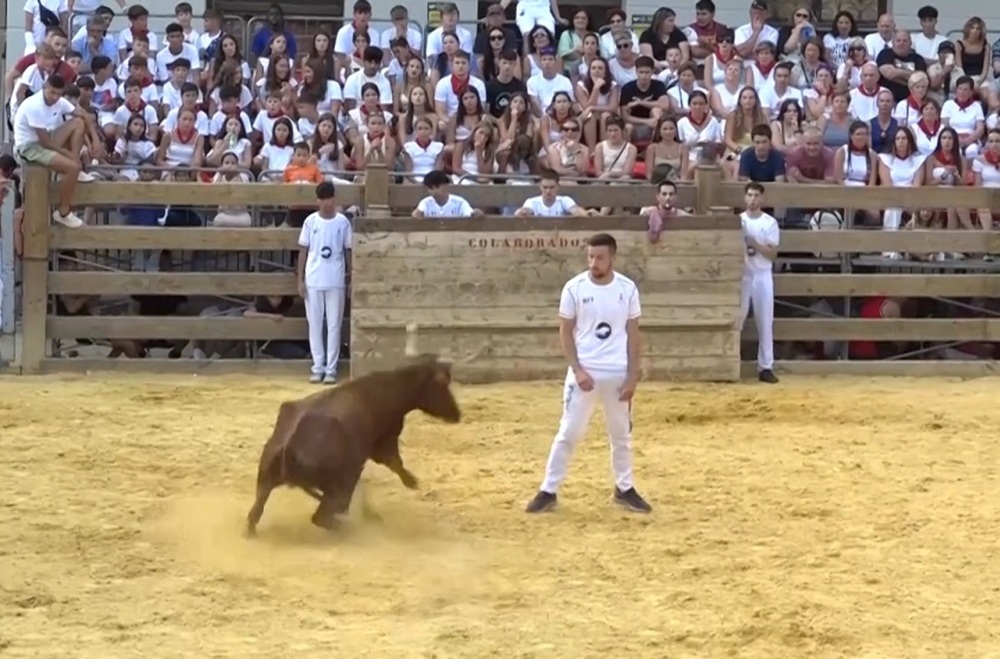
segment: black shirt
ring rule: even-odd
[[[483,26],[479,30],[475,37],[473,47],[473,54],[482,56],[490,49],[489,34],[497,28],[490,28]],[[521,46],[518,33],[506,26],[501,28],[505,34],[504,49],[517,52],[521,52]]]
[[[511,97],[515,92],[527,93],[525,82],[515,77],[509,83],[502,83],[495,77],[485,84],[490,113],[492,116],[499,119],[503,115],[507,108]]]
[[[637,80],[631,81],[622,86],[620,94],[620,105],[623,107],[634,100],[651,101],[657,101],[668,93],[665,84],[661,81],[654,78],[650,81],[649,86],[646,90],[640,90]],[[651,109],[646,107],[636,107],[631,109],[631,116],[642,119],[648,119],[651,115]]]
[[[270,298],[264,296],[260,296],[255,299],[255,310],[260,313],[264,313],[285,316],[287,316],[294,303],[293,297],[289,296],[282,296],[276,306],[272,304]]]
[[[884,65],[891,65],[898,68],[926,72],[927,68],[925,59],[912,50],[905,58],[900,56],[891,48],[885,48],[877,56],[876,63],[880,68]],[[909,95],[908,84],[890,80],[880,75],[880,84],[893,93],[896,102],[903,100]]]
[[[188,297],[179,295],[136,295],[131,298],[138,303],[138,315],[145,316],[168,316],[176,314],[179,307],[187,301]]]
[[[671,48],[679,48],[680,44],[689,40],[679,28],[675,27],[664,42],[660,35],[654,32],[653,28],[649,28],[642,32],[639,38],[639,44],[647,44],[651,46],[653,59],[657,61],[664,61],[666,58],[666,51]]]

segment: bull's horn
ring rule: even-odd
[[[477,351],[457,361],[446,357],[439,357],[438,362],[444,365],[467,364],[489,353],[490,351],[490,345],[485,345]]]
[[[408,323],[406,327],[406,336],[407,334],[405,353],[406,356],[418,356],[417,337],[418,325],[415,323]]]

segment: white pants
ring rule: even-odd
[[[541,490],[555,494],[566,476],[569,460],[576,445],[586,432],[598,400],[603,407],[611,451],[611,465],[618,490],[627,491],[633,487],[631,440],[631,403],[619,400],[619,390],[626,378],[625,374],[613,374],[589,373],[594,380],[594,388],[587,393],[580,388],[573,373],[569,371],[565,380],[563,400],[563,412],[559,427],[550,451]]]
[[[744,271],[741,289],[741,316],[740,325],[741,329],[745,322],[752,304],[758,336],[758,370],[768,370],[773,369],[774,354],[773,343],[774,297],[773,276],[771,271]]]
[[[540,25],[546,27],[550,33],[555,34],[555,19],[552,15],[550,6],[540,7],[536,7],[532,6],[524,7],[519,3],[516,13],[516,24],[522,35],[527,36],[536,25]]]
[[[336,376],[341,343],[341,329],[343,318],[345,299],[345,288],[337,288],[325,290],[306,290],[306,313],[309,331],[309,344],[313,362],[312,373],[318,375],[329,375]],[[323,343],[324,319],[325,317],[326,343]]]

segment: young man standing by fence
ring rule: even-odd
[[[309,332],[309,345],[313,360],[311,383],[335,384],[341,344],[341,333],[351,265],[352,229],[350,221],[336,210],[335,186],[329,182],[322,182],[316,188],[319,209],[305,219],[298,241],[300,248],[297,265],[298,289],[306,304],[306,313]],[[326,339],[324,343],[324,327],[326,331]]]
[[[779,382],[773,371],[774,350],[773,344],[774,294],[773,273],[773,262],[777,256],[779,241],[779,228],[776,219],[762,210],[764,188],[759,182],[746,183],[744,198],[746,209],[741,218],[746,247],[741,293],[741,312],[740,327],[742,328],[752,304],[758,335],[758,371],[760,380],[771,384]]]

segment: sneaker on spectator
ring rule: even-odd
[[[82,171],[77,175],[77,181],[83,183],[87,183],[95,181],[100,177],[95,174]]]
[[[79,228],[85,223],[72,211],[63,216],[58,209],[53,211],[51,218],[56,222],[70,228]]]
[[[332,385],[336,384],[336,378],[334,374],[326,374],[322,381],[324,385]]]
[[[317,374],[313,373],[309,378],[309,382],[313,384],[319,384],[323,382],[324,378],[323,374]]]

